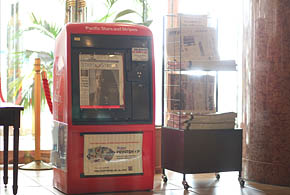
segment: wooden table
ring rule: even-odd
[[[9,126],[13,126],[14,130],[14,138],[13,157],[13,195],[17,194],[18,187],[17,183],[18,179],[18,162],[19,142],[19,138],[20,116],[20,112],[25,108],[22,106],[15,105],[8,103],[1,103],[0,101],[0,125],[5,127],[4,128],[4,153],[3,151],[4,157],[4,173],[3,180],[6,188],[8,181],[8,141]]]

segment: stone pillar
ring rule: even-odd
[[[243,66],[243,127],[244,131],[243,152],[243,177],[246,179],[269,184],[290,186],[290,0],[244,0],[245,4],[244,31]]]

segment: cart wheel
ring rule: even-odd
[[[241,178],[238,179],[241,187],[244,187],[245,181]]]
[[[220,174],[218,173],[216,173],[216,179],[219,180],[220,178]]]
[[[165,184],[168,180],[166,175],[162,175],[162,179],[164,183],[165,181]]]
[[[182,183],[184,187],[185,190],[188,190],[189,186],[187,182],[185,181],[186,180],[182,181]]]

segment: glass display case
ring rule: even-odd
[[[189,15],[180,14],[176,15],[169,15],[164,17],[164,40],[163,63],[162,119],[162,158],[163,182],[167,182],[167,177],[165,173],[165,169],[183,173],[183,185],[185,189],[189,188],[185,178],[185,174],[202,173],[216,173],[217,180],[220,177],[219,172],[233,171],[239,171],[239,181],[242,187],[245,181],[241,178],[242,162],[242,132],[236,120],[237,116],[236,108],[219,108],[220,98],[226,98],[228,96],[235,99],[236,96],[232,94],[236,90],[231,90],[229,94],[220,94],[225,83],[231,84],[236,82],[236,80],[230,80],[236,77],[231,75],[236,75],[236,64],[234,60],[224,60],[220,59],[218,51],[218,34],[215,27],[211,27],[208,23],[208,15]],[[222,74],[223,79],[222,86],[219,82]]]

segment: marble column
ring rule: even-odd
[[[290,0],[244,0],[245,5],[244,16],[244,35],[243,62],[243,127],[244,131],[243,148],[243,177],[246,179],[268,184],[290,186]]]

